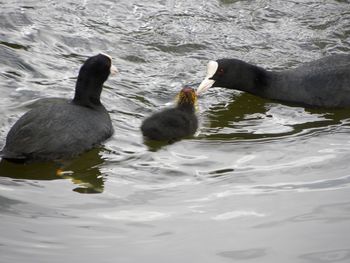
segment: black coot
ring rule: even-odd
[[[69,159],[83,152],[92,148],[111,136],[113,133],[113,129],[110,117],[104,106],[100,103],[100,95],[102,90],[103,84],[107,79],[110,73],[116,70],[112,65],[111,58],[103,53],[95,56],[88,58],[80,69],[75,90],[75,95],[73,100],[58,100],[52,103],[46,103],[31,110],[23,115],[13,126],[8,133],[5,146],[0,155],[5,159],[18,162]]]
[[[181,138],[193,135],[196,131],[198,127],[198,120],[196,114],[196,103],[197,99],[195,91],[191,88],[185,87],[180,92],[178,95],[177,103],[176,107],[163,110],[152,115],[143,121],[141,126],[141,130],[143,134],[147,139],[161,141],[168,141],[170,142],[175,141]]]
[[[272,71],[268,71],[260,67],[235,59],[222,59],[215,61],[209,61],[207,69],[207,76],[200,85],[197,90],[197,94],[201,94],[211,87],[222,87],[244,91],[259,96],[266,98],[312,106],[321,107],[332,107],[337,108],[350,106],[350,55],[333,55],[304,64],[296,68],[278,72]]]

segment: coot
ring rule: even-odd
[[[87,59],[80,69],[78,78],[76,84],[74,100],[58,100],[51,103],[46,103],[31,110],[24,114],[13,126],[8,133],[5,146],[1,153],[2,158],[16,162],[39,161],[52,160],[69,159],[83,152],[92,148],[111,136],[113,132],[113,129],[110,117],[107,111],[100,101],[100,95],[102,90],[103,84],[107,79],[110,73],[117,70],[112,65],[112,61],[110,57],[104,54],[99,54]]]
[[[194,89],[188,87],[184,87],[179,93],[177,99],[177,103],[176,107],[163,110],[152,115],[144,120],[141,126],[141,130],[143,134],[147,139],[161,141],[167,141],[171,142],[187,136],[193,135],[196,131],[198,127],[198,120],[196,114],[196,104],[197,98]]]
[[[261,97],[305,105],[320,107],[332,107],[337,108],[350,106],[350,55],[343,54],[329,56],[310,62],[303,64],[297,68],[277,72],[275,71],[269,71],[262,68],[237,59],[220,59],[216,61],[209,61],[207,68],[207,76],[199,86],[197,90],[197,94],[201,94],[211,87],[222,87],[244,91]]]

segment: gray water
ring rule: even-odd
[[[53,164],[37,164],[24,166],[2,163],[0,169],[0,262],[268,262],[350,262],[350,110],[319,110],[278,103],[235,91],[217,88],[212,89],[198,100],[201,125],[198,136],[167,145],[145,144],[139,130],[142,120],[151,113],[167,106],[184,85],[196,86],[204,77],[208,60],[225,57],[238,58],[270,69],[283,70],[330,54],[350,53],[350,1],[292,0],[255,1],[213,0],[208,1],[180,0],[60,1],[22,1],[0,0],[0,144],[1,148],[11,126],[24,112],[37,105],[39,98],[61,97],[72,98],[78,69],[87,57],[102,51],[111,55],[121,74],[106,81],[101,99],[111,115],[115,129],[115,135],[101,146],[64,165],[62,175],[56,175],[57,167]]]

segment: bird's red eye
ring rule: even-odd
[[[224,69],[223,68],[219,68],[217,72],[217,74],[221,75],[224,74]]]

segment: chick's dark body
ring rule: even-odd
[[[185,87],[179,92],[177,99],[176,106],[156,113],[152,115],[144,120],[141,126],[141,130],[143,134],[147,139],[161,141],[174,141],[186,137],[193,135],[196,131],[198,127],[198,120],[196,114],[196,106],[197,96],[193,88]]]
[[[156,113],[148,118],[142,123],[141,130],[144,136],[152,140],[174,140],[192,135],[195,133],[198,127],[198,121],[194,111],[178,108],[170,108]]]

